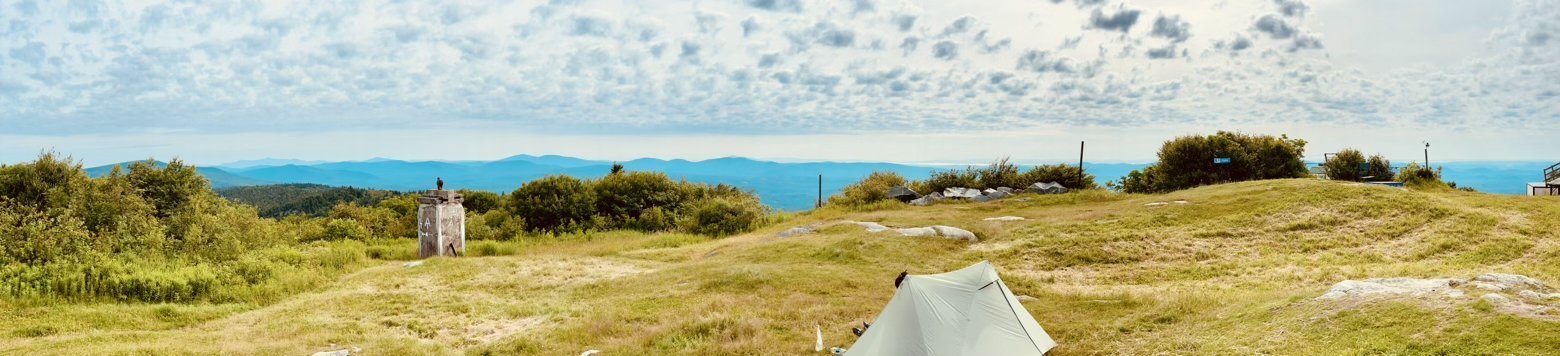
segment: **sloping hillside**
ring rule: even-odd
[[[158,352],[292,354],[358,348],[367,354],[573,354],[597,348],[605,355],[670,354],[812,354],[814,325],[821,325],[827,346],[850,346],[850,327],[872,319],[893,293],[892,280],[899,272],[938,273],[989,259],[1059,345],[1053,354],[1546,354],[1560,349],[1560,299],[1541,300],[1509,295],[1509,303],[1492,305],[1471,288],[1464,298],[1379,297],[1336,300],[1315,299],[1340,280],[1382,277],[1472,277],[1491,272],[1523,274],[1560,287],[1560,199],[1499,196],[1460,192],[1422,192],[1309,180],[1232,183],[1162,195],[1131,195],[1091,192],[1054,196],[1022,196],[995,202],[888,208],[876,211],[823,210],[795,216],[759,232],[718,240],[683,235],[610,233],[563,241],[522,244],[472,243],[470,254],[503,256],[430,260],[414,268],[390,260],[342,278],[338,283],[270,305],[136,305],[40,306],[17,302],[1,306],[0,323],[16,330],[0,336],[0,353],[51,353],[82,346],[106,353]],[[973,230],[984,239],[979,243],[868,232],[844,220],[873,221],[896,227],[951,225]],[[780,238],[779,231],[806,225],[819,227],[816,233]],[[1022,221],[986,221],[1001,216],[1024,217]],[[411,252],[412,244],[404,241],[396,248]]]
[[[366,206],[370,206],[402,194],[393,191],[366,189],[350,187],[334,187],[316,184],[276,184],[270,185],[220,188],[215,191],[224,198],[254,206],[261,217],[280,218],[289,215],[299,214],[311,216],[323,216],[338,204],[353,203]]]

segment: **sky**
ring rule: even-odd
[[[1151,162],[1160,143],[1177,136],[1225,130],[1305,138],[1309,159],[1349,146],[1400,161],[1420,160],[1429,141],[1431,160],[1556,160],[1560,141],[1560,0],[1128,0],[995,0],[991,1],[797,0],[645,1],[635,0],[568,0],[497,2],[341,1],[0,1],[0,162],[25,162],[44,150],[59,151],[91,164],[178,157],[201,165],[268,157],[349,161],[377,157],[420,160],[482,160],[523,153],[569,155],[595,159],[748,157],[798,161],[979,162],[1006,155],[1022,162],[1075,161],[1080,140],[1090,161]]]

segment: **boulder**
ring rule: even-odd
[[[994,199],[989,196],[985,195],[978,195],[970,199],[973,201],[978,202],[986,202],[990,201]]]
[[[1541,300],[1546,299],[1546,295],[1536,292],[1532,290],[1523,290],[1517,294],[1524,298],[1528,299],[1537,300]]]
[[[896,229],[894,230],[902,236],[917,237],[933,237],[938,236],[938,231],[930,227],[921,227],[917,228],[906,228]]]
[[[930,205],[939,201],[943,199],[942,194],[933,192],[934,193],[915,199],[909,202],[909,204],[917,206],[925,206]]]
[[[946,238],[956,239],[960,239],[972,242],[978,242],[979,240],[975,234],[969,231],[955,227],[939,225],[937,225],[930,227],[939,235]]]
[[[985,195],[991,199],[995,200],[996,199],[1004,199],[1012,195],[1009,193],[1003,192],[999,190],[991,190],[985,194]]]
[[[1030,191],[1039,194],[1059,194],[1068,192],[1067,188],[1058,183],[1054,182],[1038,183],[1038,182],[1031,185],[1028,189]]]
[[[902,186],[896,186],[889,189],[888,196],[902,202],[910,202],[921,197],[921,195],[906,187]]]
[[[971,199],[982,196],[981,192],[978,190],[960,187],[951,187],[946,189],[941,193],[945,198],[962,199]]]
[[[995,190],[1000,191],[1011,195],[1015,193],[1015,190],[1011,188],[1007,187],[999,187]]]
[[[1482,296],[1481,299],[1490,303],[1498,305],[1503,304],[1510,302],[1509,298],[1499,294],[1495,293],[1489,293]]]

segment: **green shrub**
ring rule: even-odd
[[[1334,154],[1324,162],[1321,165],[1328,179],[1334,180],[1355,181],[1359,181],[1364,174],[1362,167],[1367,165],[1366,159],[1360,151],[1346,148]]]
[[[949,170],[933,171],[923,185],[926,193],[941,192],[949,188],[956,187],[973,188],[977,189],[984,188],[980,181],[980,174],[973,168],[968,168],[961,170]]]
[[[978,187],[970,187],[973,188],[995,188],[999,187],[1022,188],[1028,185],[1021,182],[1020,172],[1017,166],[1009,162],[1009,158],[1004,157],[983,168],[978,169],[974,169],[977,181],[979,182]]]
[[[1199,136],[1184,136],[1165,142],[1158,154],[1158,162],[1141,170],[1135,170],[1124,177],[1121,186],[1124,191],[1134,193],[1159,193],[1224,182],[1305,177],[1308,173],[1302,159],[1306,142],[1298,139],[1291,139],[1286,136],[1251,135],[1221,131],[1213,135]],[[1229,158],[1232,163],[1225,165],[1213,164],[1215,158]]]
[[[1432,169],[1426,166],[1421,166],[1417,162],[1413,162],[1400,169],[1395,179],[1409,187],[1414,188],[1439,188],[1456,189],[1455,183],[1450,184],[1444,183],[1441,179],[1441,168]]]
[[[892,199],[888,195],[888,191],[895,186],[906,186],[909,182],[902,176],[893,172],[874,172],[857,182],[845,187],[840,194],[829,198],[828,204],[838,206],[861,206]]]
[[[1392,171],[1390,161],[1379,154],[1375,154],[1368,159],[1366,164],[1367,168],[1365,175],[1360,178],[1376,181],[1392,180],[1394,176]]]
[[[588,183],[568,176],[555,175],[528,182],[510,194],[510,208],[526,221],[525,228],[529,231],[562,232],[582,230],[589,227],[588,223],[595,213],[596,195]]]
[[[485,191],[467,190],[463,189],[459,191],[462,195],[463,199],[462,205],[467,212],[481,214],[493,210],[504,209],[504,198],[496,193]]]
[[[681,223],[684,230],[689,233],[718,237],[727,236],[747,232],[757,228],[768,213],[768,208],[754,199],[741,197],[719,196],[692,201],[688,210]]]
[[[593,184],[597,198],[595,202],[596,212],[609,220],[614,224],[632,228],[629,223],[637,219],[648,210],[654,209],[664,211],[677,210],[684,200],[682,190],[662,172],[618,172],[604,177]],[[656,228],[654,223],[647,228]]]
[[[1024,189],[1036,183],[1056,182],[1070,189],[1096,189],[1098,186],[1093,175],[1085,172],[1080,175],[1080,170],[1078,166],[1061,164],[1035,166],[1018,177],[1017,185],[1008,186],[1017,189]]]

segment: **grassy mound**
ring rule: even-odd
[[[606,233],[547,243],[488,243],[489,257],[434,259],[410,269],[398,261],[382,261],[330,284],[267,306],[220,304],[125,304],[55,305],[0,301],[0,353],[56,352],[85,347],[104,354],[141,352],[299,354],[353,346],[374,354],[574,354],[594,348],[610,354],[812,354],[813,325],[822,325],[827,346],[850,346],[850,327],[873,318],[892,295],[892,278],[901,271],[935,274],[990,259],[1037,319],[1060,344],[1054,354],[1544,354],[1560,348],[1560,321],[1503,313],[1474,297],[1438,304],[1389,298],[1343,302],[1314,300],[1337,281],[1377,277],[1470,277],[1489,272],[1517,273],[1560,285],[1560,199],[1499,196],[1453,191],[1414,191],[1304,179],[1214,185],[1164,195],[1132,195],[1095,191],[1053,196],[1025,196],[988,203],[952,204],[866,211],[832,208],[809,212],[756,232],[720,239],[681,234]],[[892,226],[952,225],[974,231],[983,239],[978,243],[868,233],[855,225],[827,224],[841,220],[873,221]],[[816,233],[782,238],[776,234],[793,226],[822,225]],[[1022,216],[1022,221],[985,221],[997,216]],[[1560,308],[1560,300],[1533,303]]]

